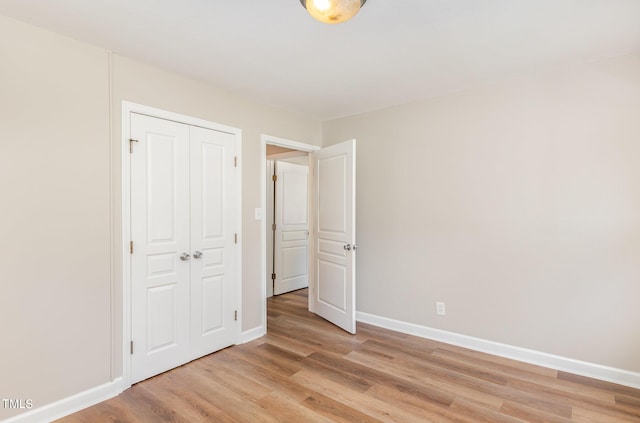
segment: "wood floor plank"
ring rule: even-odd
[[[275,415],[283,422],[327,423],[331,423],[333,420],[302,405],[301,401],[297,401],[286,395],[277,392],[273,392],[258,402],[268,413]]]
[[[572,422],[579,423],[638,423],[640,420],[622,415],[615,415],[597,410],[587,409],[577,406],[573,408]]]
[[[247,378],[268,388],[272,391],[288,397],[295,401],[300,402],[316,392],[314,391],[306,390],[305,387],[300,385],[288,376],[283,376],[268,369],[247,361],[228,355],[220,357],[216,354],[215,366],[231,368]]]
[[[385,401],[379,400],[371,396],[355,391],[345,391],[344,387],[336,383],[326,379],[321,374],[306,370],[304,370],[293,376],[301,384],[311,387],[323,395],[335,399],[352,408],[357,409],[372,418],[385,422],[393,423],[406,422],[421,421],[421,417],[413,415],[400,407]]]
[[[480,360],[492,362],[510,367],[527,371],[545,376],[557,378],[558,374],[557,370],[548,368],[503,357],[496,356],[482,352],[448,344],[440,343],[438,349],[450,353],[466,355],[466,356]]]
[[[332,421],[342,423],[382,423],[382,421],[374,418],[364,413],[326,396],[321,394],[316,394],[304,400],[302,404],[306,407],[323,416],[327,417]]]
[[[257,401],[273,391],[265,386],[246,377],[235,369],[227,368],[220,366],[216,363],[207,362],[203,360],[193,363],[192,370],[206,375],[207,379],[222,385],[229,390],[249,401]]]
[[[336,357],[326,353],[317,352],[308,357],[310,359],[322,363],[331,368],[340,369],[346,373],[351,372],[362,377],[367,380],[372,384],[378,384],[390,386],[407,395],[412,395],[418,397],[426,404],[434,403],[445,406],[449,406],[454,399],[452,395],[411,382],[402,379],[393,374],[390,374],[375,368],[360,364],[353,361],[342,358]]]
[[[501,413],[514,417],[526,422],[535,423],[570,423],[571,421],[569,418],[563,417],[538,409],[529,407],[525,405],[511,401],[505,401],[500,410]]]
[[[456,398],[451,407],[456,412],[464,416],[473,416],[474,423],[524,423],[524,420],[500,412],[483,406],[477,403],[460,398]]]
[[[199,371],[191,366],[186,369],[186,371],[181,373],[179,377],[187,379],[192,386],[192,390],[215,406],[232,419],[238,421],[251,421],[265,423],[274,423],[278,422],[278,417],[265,413],[263,408],[256,402],[248,400],[249,395],[238,395],[233,388],[229,388],[224,384]]]
[[[552,400],[556,400],[572,406],[610,416],[610,418],[632,419],[640,422],[640,409],[632,406],[622,405],[617,405],[613,402],[595,400],[593,399],[585,400],[583,396],[571,394],[567,394],[566,392],[550,386],[542,386],[533,382],[518,380],[510,381],[510,384],[513,388],[521,392],[535,395],[541,398]]]
[[[475,423],[471,417],[467,418],[461,418],[453,413],[449,407],[428,405],[421,398],[411,395],[407,395],[403,392],[392,387],[381,385],[373,385],[365,394],[379,400],[389,402],[397,407],[401,407],[412,415],[419,416],[422,420],[417,421],[436,423]]]
[[[268,299],[268,334],[254,341],[222,350],[137,384],[116,397],[59,420],[63,423],[137,422],[244,423],[305,422],[318,423],[338,422],[519,423],[640,423],[640,390],[570,374],[413,336],[358,322],[356,336],[345,332],[307,311],[307,289]]]
[[[264,337],[270,345],[274,345],[291,352],[300,355],[307,356],[318,350],[321,345],[320,343],[304,341],[285,336],[281,336],[271,331]]]
[[[368,380],[362,375],[356,372],[346,371],[340,368],[334,367],[329,363],[319,360],[308,359],[310,360],[304,360],[303,365],[305,369],[320,373],[327,379],[342,385],[347,389],[358,392],[365,392],[372,386],[372,382]]]
[[[151,381],[153,385],[152,389],[147,388],[151,383],[142,383],[136,387],[146,391],[148,395],[152,395],[162,403],[164,408],[178,411],[183,418],[190,422],[197,423],[210,421],[212,417],[222,421],[226,419],[220,418],[224,414],[221,409],[199,395],[193,395],[185,396],[184,391],[188,389],[193,389],[193,385],[185,386],[184,380],[174,373],[168,373],[155,380]]]
[[[569,381],[583,385],[590,386],[605,390],[610,391],[616,394],[621,394],[640,399],[640,390],[625,386],[601,380],[590,378],[583,376],[560,371],[558,374],[558,379]]]
[[[425,374],[406,369],[402,363],[397,364],[389,361],[384,361],[367,355],[363,355],[358,351],[347,355],[348,359],[363,365],[373,367],[407,381],[439,392],[447,395],[451,398],[459,396],[481,403],[499,410],[504,400],[498,396],[489,394],[455,383],[450,383],[446,380],[437,377],[425,376]]]
[[[617,405],[624,405],[635,408],[636,409],[640,409],[640,397],[636,396],[630,396],[622,394],[615,394],[614,398]]]

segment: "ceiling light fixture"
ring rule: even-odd
[[[366,2],[366,0],[300,0],[301,4],[305,7],[310,15],[315,19],[323,23],[334,24],[345,22],[355,16]]]

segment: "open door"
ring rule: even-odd
[[[314,258],[315,288],[312,293],[314,312],[348,332],[355,334],[356,330],[355,309],[355,286],[356,282],[355,267],[356,246],[355,219],[355,199],[356,141],[351,140],[316,151],[314,157],[315,180],[314,185],[315,204],[314,229]]]

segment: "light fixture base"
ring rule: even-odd
[[[345,22],[355,16],[366,2],[366,0],[300,0],[302,5],[313,18],[323,23],[334,24]]]

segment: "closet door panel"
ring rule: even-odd
[[[234,194],[236,189],[234,161],[235,153],[234,149],[235,139],[233,134],[197,127],[190,127],[191,158],[191,243],[194,259],[191,265],[191,344],[194,358],[213,352],[233,344],[236,338],[236,327],[235,312],[236,308],[235,233],[237,214]]]
[[[189,251],[189,128],[185,125],[143,115],[131,114],[131,137],[136,140],[131,155],[131,239],[134,251],[131,256],[131,317],[133,349],[132,360],[132,384],[182,364],[189,359],[190,344],[189,321],[189,291],[190,273],[189,262],[180,259],[181,254]]]

